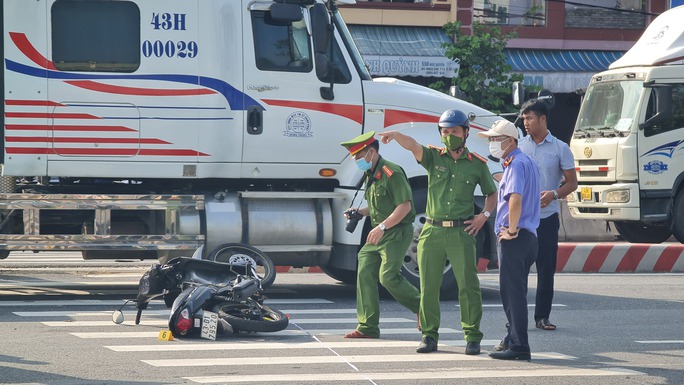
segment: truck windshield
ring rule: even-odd
[[[610,131],[626,132],[630,130],[636,117],[638,103],[643,87],[643,81],[629,80],[631,81],[611,81],[594,83],[588,88],[577,120],[576,131],[595,131],[599,132]]]
[[[348,29],[339,12],[335,12],[334,16],[335,28],[338,30],[348,52],[362,80],[371,80],[371,76],[356,46]]]

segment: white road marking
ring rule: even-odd
[[[485,378],[520,378],[543,377],[570,377],[593,376],[632,376],[645,374],[640,372],[618,368],[592,369],[577,368],[557,369],[548,369],[500,370],[433,371],[374,373],[352,373],[346,372],[342,373],[298,374],[252,375],[183,377],[187,380],[198,383],[233,383],[238,382],[263,383],[290,382],[296,383],[307,382],[357,381],[378,380],[420,380],[433,379],[437,380],[452,379]]]
[[[649,341],[635,341],[636,343],[647,344],[684,344],[684,340],[653,340]]]
[[[114,345],[105,347],[113,351],[120,352],[147,352],[170,351],[225,351],[260,350],[303,349],[320,349],[367,348],[412,347],[413,348],[417,346],[418,341],[405,341],[374,339],[365,339],[367,340],[344,341],[306,342],[271,342],[271,343],[247,341],[201,343],[164,344],[146,345]],[[467,344],[464,340],[439,340],[439,346],[463,347]],[[499,340],[481,340],[481,346],[493,346],[499,343]]]
[[[80,338],[89,339],[109,339],[157,337],[159,332],[131,332],[115,331],[113,332],[72,332],[70,334]],[[280,336],[313,335],[343,335],[351,330],[349,329],[329,329],[307,330],[287,329],[282,331],[270,333],[265,333],[259,334],[265,336]],[[414,328],[382,328],[383,335],[414,335],[419,339],[420,333]],[[440,334],[463,334],[463,331],[447,328],[440,328]],[[168,322],[160,322],[156,325],[152,325],[149,323],[143,323],[143,325],[151,326],[167,326]],[[119,327],[122,325],[116,325],[109,321],[104,321],[115,327]],[[127,321],[123,323],[133,326],[131,322]],[[61,325],[65,327],[70,325]]]
[[[486,355],[472,356],[463,354],[437,353],[428,355],[419,355],[415,354],[405,355],[350,355],[302,356],[275,357],[271,356],[265,361],[263,357],[242,357],[220,358],[176,359],[144,360],[140,361],[156,367],[183,367],[261,365],[290,365],[297,364],[306,365],[310,364],[347,363],[378,363],[401,362],[433,362],[456,361],[473,361],[492,360]],[[556,353],[546,353],[539,355],[533,354],[532,359],[570,359],[575,358]]]

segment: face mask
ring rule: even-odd
[[[370,170],[370,169],[372,166],[372,162],[366,160],[364,155],[364,157],[360,158],[355,161],[357,166],[360,170],[365,171]]]
[[[451,135],[447,135],[444,137],[442,137],[442,142],[446,147],[449,150],[454,151],[461,147],[463,143],[463,138],[457,136]]]
[[[489,145],[489,150],[491,155],[496,158],[501,159],[506,151],[510,145],[510,144],[504,149],[501,148],[501,143],[503,142],[490,142]]]

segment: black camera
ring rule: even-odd
[[[355,230],[359,221],[363,218],[363,215],[358,212],[359,211],[353,209],[346,212],[347,218],[345,229],[348,232],[353,233]]]

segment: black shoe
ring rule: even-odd
[[[465,349],[465,354],[468,355],[479,355],[481,352],[480,343],[478,342],[468,342]]]
[[[501,352],[505,350],[506,350],[507,347],[505,343],[505,339],[502,339],[494,348],[493,350],[497,352]]]
[[[416,352],[421,353],[429,353],[437,350],[438,345],[436,341],[432,338],[428,336],[424,336],[419,346],[416,350]]]
[[[557,326],[551,323],[550,322],[548,318],[543,318],[536,322],[536,328],[538,328],[544,330],[556,330]]]
[[[524,360],[531,361],[531,352],[518,352],[507,349],[501,352],[493,352],[489,354],[490,358],[505,360]]]

